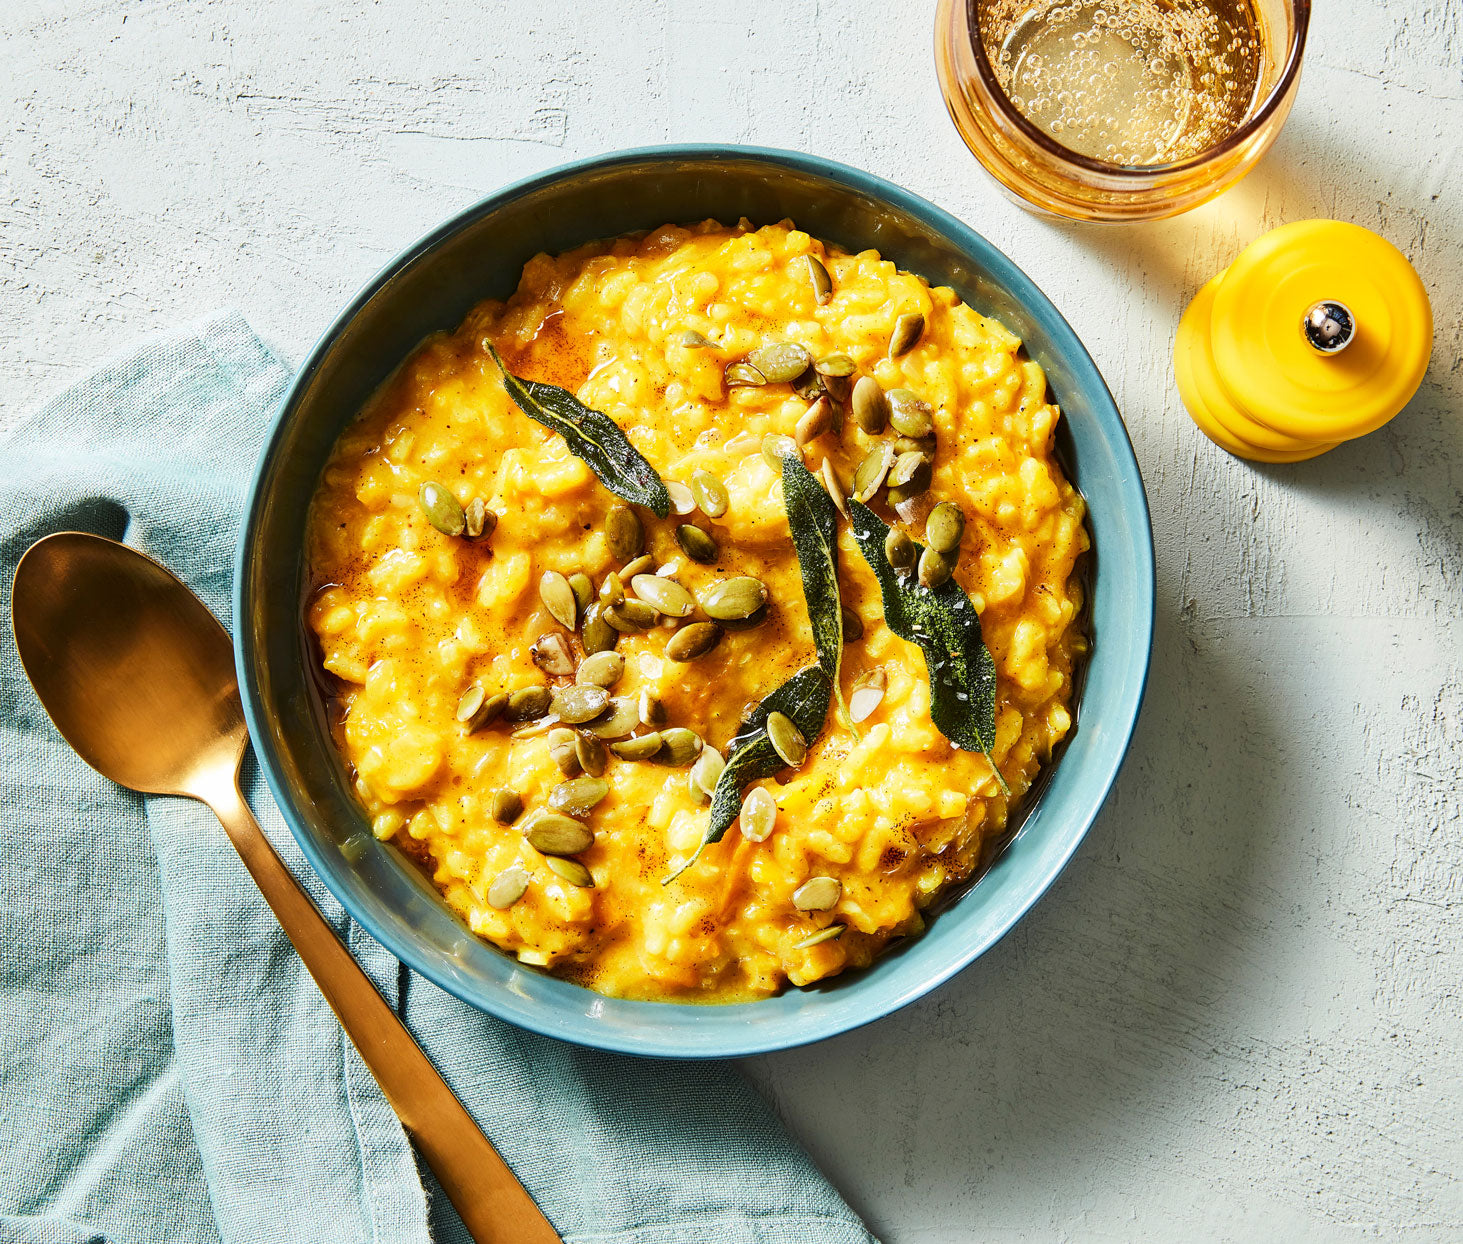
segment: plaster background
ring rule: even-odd
[[[1004,942],[946,988],[888,1021],[813,1048],[752,1061],[747,1068],[888,1244],[948,1244],[968,1240],[1443,1240],[1463,1238],[1463,935],[1463,464],[1463,4],[1458,0],[1320,0],[1298,104],[1276,147],[1250,179],[1214,203],[1170,223],[1102,228],[1045,223],[1010,205],[979,172],[944,115],[931,60],[932,0],[741,0],[733,12],[688,0],[529,3],[140,0],[10,1],[0,18],[0,425],[148,330],[235,305],[289,357],[298,358],[359,285],[408,241],[502,183],[582,155],[662,141],[741,141],[820,152],[888,176],[958,214],[1011,254],[1061,307],[1097,358],[1125,414],[1148,485],[1158,550],[1159,619],[1151,690],[1128,765],[1104,814],[1062,880]],[[1415,262],[1431,294],[1438,329],[1430,374],[1407,411],[1383,431],[1307,464],[1262,468],[1232,460],[1198,436],[1174,393],[1168,357],[1177,314],[1198,286],[1269,226],[1315,215],[1347,218],[1382,232]]]

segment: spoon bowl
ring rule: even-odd
[[[203,795],[206,776],[237,766],[247,741],[228,634],[195,594],[162,566],[111,541],[84,533],[64,532],[40,540],[24,554],[15,573],[14,630],[20,659],[39,697],[64,738],[91,767],[117,783],[144,793]]]

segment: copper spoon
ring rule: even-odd
[[[139,792],[192,797],[211,807],[274,913],[477,1244],[563,1244],[556,1232],[284,865],[254,820],[238,788],[238,773],[247,740],[229,636],[197,596],[163,566],[126,546],[95,535],[71,532],[52,535],[30,546],[15,570],[12,623],[20,658],[39,698],[64,738],[92,768],[114,781]]]

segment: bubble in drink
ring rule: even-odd
[[[982,39],[1000,84],[1019,112],[1069,150],[1133,168],[1191,158],[1223,141],[1243,123],[1254,105],[1261,67],[1260,27],[1251,0],[987,0],[980,9]]]

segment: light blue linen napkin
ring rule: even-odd
[[[74,756],[49,724],[22,676],[7,623],[0,646],[0,1242],[79,1244],[83,1241],[257,1244],[262,1241],[403,1244],[467,1239],[446,1201],[419,1169],[403,1132],[206,809],[184,800],[139,797],[108,784]],[[644,1061],[591,1052],[526,1033],[476,1012],[410,972],[351,923],[307,869],[251,766],[245,771],[252,804],[265,830],[567,1240],[587,1244],[647,1244],[715,1240],[720,1244],[869,1244],[872,1238],[732,1066]],[[79,528],[126,540],[167,563],[225,618],[236,527],[257,448],[288,373],[236,313],[154,340],[60,396],[0,441],[0,603],[8,620],[12,570],[27,545],[50,531]]]

